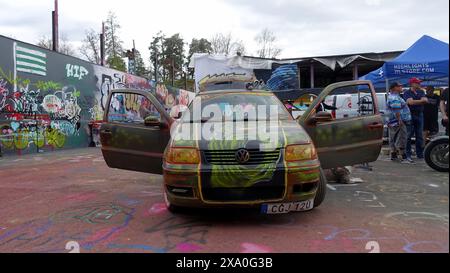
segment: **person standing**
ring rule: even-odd
[[[442,92],[440,100],[440,108],[442,115],[442,124],[446,129],[446,134],[448,137],[449,133],[449,127],[448,118],[449,114],[448,97],[448,88],[447,88]]]
[[[439,124],[438,117],[440,101],[440,97],[434,93],[434,87],[429,85],[426,89],[426,96],[428,100],[428,104],[424,104],[424,137],[425,141],[431,136],[436,135],[439,131]]]
[[[428,103],[425,93],[421,88],[421,80],[417,78],[411,78],[409,81],[410,89],[405,92],[403,96],[404,99],[409,106],[412,118],[411,126],[408,129],[408,136],[406,149],[406,153],[408,162],[413,163],[412,156],[412,137],[415,136],[415,141],[416,153],[417,159],[421,160],[424,159],[424,145],[423,132],[424,118],[423,114],[424,110],[424,105]]]
[[[387,98],[387,106],[389,113],[389,119],[388,123],[389,133],[389,142],[391,150],[391,160],[394,161],[398,160],[398,155],[402,156],[402,163],[413,163],[410,161],[408,161],[406,153],[406,146],[408,135],[408,129],[411,125],[411,121],[412,119],[409,107],[405,101],[400,95],[403,87],[400,83],[396,82],[390,86],[390,91]]]

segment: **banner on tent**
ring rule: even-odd
[[[415,64],[396,64],[392,67],[394,75],[413,74],[436,73],[436,67],[429,63],[417,63]]]

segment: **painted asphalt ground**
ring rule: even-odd
[[[230,252],[234,253],[247,252],[336,252],[340,253],[377,251],[384,252],[449,252],[449,174],[435,172],[422,163],[413,166],[389,162],[385,157],[372,164],[373,171],[356,168],[351,177],[364,182],[352,185],[330,184],[327,197],[322,206],[310,212],[271,216],[259,214],[258,210],[192,210],[176,216],[165,210],[162,194],[162,176],[108,169],[98,148],[91,148],[25,156],[0,158],[0,252],[69,252],[65,245],[71,241],[77,242],[81,252],[140,252],[153,253]]]

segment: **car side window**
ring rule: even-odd
[[[129,93],[114,93],[111,98],[108,111],[108,122],[117,123],[123,123],[137,125],[144,125],[145,119],[150,117],[155,118],[161,119],[161,115],[151,101],[145,96],[139,94]]]
[[[284,104],[287,110],[290,112],[294,119],[297,119],[303,115],[308,109],[313,102],[317,97],[317,95],[313,93],[306,93],[301,96],[295,100],[290,100],[284,101]]]
[[[348,86],[334,89],[322,102],[317,105],[316,112],[323,111],[330,112],[335,120],[353,118],[370,115],[374,115],[376,110],[373,97],[369,85],[357,85],[355,86]]]

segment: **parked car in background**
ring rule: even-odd
[[[332,110],[331,113],[334,118],[345,118],[358,116],[361,112],[368,111],[372,111],[373,107],[373,102],[369,99],[368,102],[364,96],[358,96],[358,94],[339,94],[335,95],[331,95],[327,97],[324,102],[328,105],[338,109]],[[389,138],[388,134],[387,121],[389,119],[388,115],[387,104],[387,93],[376,93],[376,97],[378,105],[378,109],[382,117],[384,125],[383,134],[383,139],[386,143]]]
[[[387,98],[388,94],[386,93],[377,93],[377,97],[379,110],[381,115],[382,115],[384,125],[383,136],[383,141],[387,143],[388,141],[389,143],[389,132],[387,124],[389,120],[389,113],[387,107]]]

